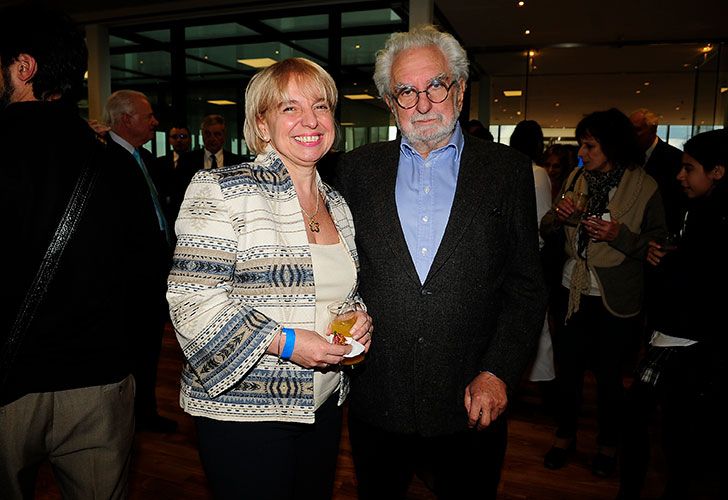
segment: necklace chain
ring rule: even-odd
[[[308,226],[311,231],[315,233],[320,232],[320,226],[319,222],[315,221],[315,218],[318,214],[320,206],[320,194],[317,190],[316,197],[316,205],[314,213],[311,215],[308,214],[301,204],[300,206],[301,210],[308,219]]]

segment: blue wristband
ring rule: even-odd
[[[293,353],[294,349],[295,342],[296,336],[294,329],[288,328],[282,328],[281,331],[286,336],[286,340],[282,351],[280,354],[281,359],[288,361]]]

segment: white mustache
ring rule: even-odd
[[[432,112],[422,115],[412,116],[410,119],[410,123],[414,125],[415,124],[421,121],[436,120],[439,122],[443,122],[443,118],[442,114]]]

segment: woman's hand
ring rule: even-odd
[[[355,314],[357,318],[355,323],[352,327],[350,331],[353,339],[364,345],[365,352],[368,352],[371,344],[373,329],[374,329],[371,317],[365,311],[356,311]]]
[[[554,212],[560,222],[565,222],[573,213],[575,209],[575,205],[572,199],[567,197],[562,196],[554,209]]]
[[[661,249],[661,245],[654,241],[649,241],[648,246],[648,250],[647,254],[646,259],[650,264],[654,266],[658,266],[667,253]]]
[[[348,345],[341,345],[330,343],[324,338],[314,331],[303,329],[295,329],[296,336],[293,353],[289,360],[305,368],[312,368],[325,369],[332,365],[337,365],[344,359],[344,355],[352,351],[352,347]],[[269,353],[279,355],[279,344],[281,351],[285,343],[285,336],[279,339],[283,334],[279,333],[273,340],[268,350]]]
[[[615,220],[610,220],[608,221],[596,216],[590,216],[583,221],[582,223],[586,229],[587,233],[592,240],[596,242],[611,242],[619,235],[620,223]]]

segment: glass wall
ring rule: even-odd
[[[220,114],[225,118],[228,137],[225,147],[236,153],[248,155],[242,132],[244,117],[244,89],[251,76],[261,67],[289,57],[303,57],[316,61],[332,74],[340,91],[340,104],[336,112],[341,127],[338,148],[348,150],[368,142],[386,140],[390,137],[391,116],[372,83],[374,57],[392,31],[406,30],[407,16],[398,7],[364,10],[345,5],[325,8],[286,9],[284,16],[281,12],[242,13],[221,18],[198,19],[153,25],[111,28],[110,37],[112,91],[127,88],[141,91],[148,95],[160,122],[159,131],[166,131],[174,124],[187,124],[193,136],[193,148],[201,144],[199,125],[205,115]],[[166,144],[162,135],[146,146],[159,155],[166,154]]]

